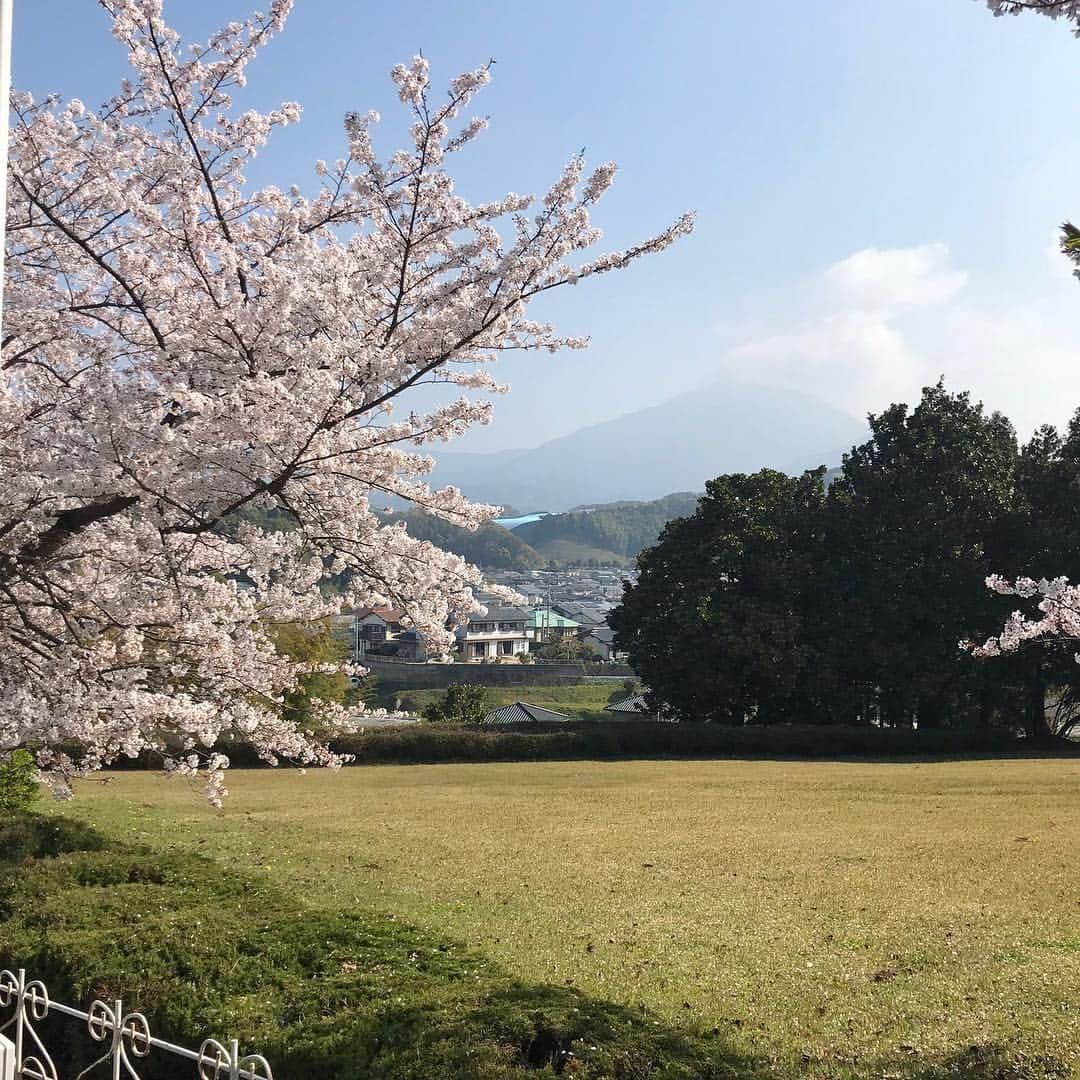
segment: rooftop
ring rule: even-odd
[[[519,724],[548,724],[569,722],[569,717],[564,714],[523,702],[516,702],[501,707],[486,715],[481,722],[482,726],[499,726]]]
[[[370,615],[374,615],[388,622],[399,622],[404,618],[405,613],[387,606],[377,606],[375,607],[363,607],[354,609],[353,615],[359,618],[364,618]]]
[[[493,606],[488,608],[486,614],[472,614],[469,618],[469,623],[506,622],[526,622],[526,615],[522,610],[512,607],[505,607]]]
[[[542,608],[530,610],[528,618],[528,625],[530,629],[552,628],[563,628],[574,629],[581,625],[576,621],[550,609]]]
[[[624,713],[645,713],[650,712],[646,702],[644,694],[637,694],[606,706],[605,711]]]

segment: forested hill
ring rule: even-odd
[[[630,562],[642,549],[654,543],[668,520],[693,514],[700,495],[682,491],[650,502],[620,501],[554,514],[510,530],[490,522],[473,533],[418,510],[378,515],[385,524],[405,520],[410,535],[462,556],[472,563],[488,569],[528,570],[545,566],[549,563]],[[289,528],[292,520],[280,513],[248,510],[241,516],[266,528]]]
[[[452,552],[479,566],[492,569],[528,570],[541,566],[547,561],[515,532],[489,522],[472,532],[420,511],[410,511],[401,514],[385,515],[384,520],[391,521],[405,520],[410,535],[418,539],[427,540],[444,550]]]
[[[553,514],[516,528],[512,534],[548,559],[559,561],[573,561],[613,557],[620,561],[631,559],[644,548],[653,545],[667,521],[694,513],[700,494],[680,492],[647,502],[624,501],[582,508],[559,514]]]

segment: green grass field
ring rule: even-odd
[[[526,684],[514,686],[486,687],[493,708],[518,701],[525,702],[564,713],[574,718],[593,715],[604,709],[611,694],[618,690],[622,696],[622,682],[616,678],[573,685],[540,685]],[[385,705],[392,706],[396,698],[407,699],[419,712],[428,704],[445,696],[445,691],[437,689],[387,691],[383,696]]]
[[[718,1028],[736,1048],[785,1075],[865,1076],[883,1061],[975,1060],[1002,1046],[1014,1062],[1005,1077],[1080,1068],[1080,760],[990,760],[961,763],[882,764],[755,762],[671,762],[500,764],[354,768],[338,772],[236,771],[224,812],[212,812],[184,782],[144,773],[119,773],[107,785],[87,784],[62,812],[90,821],[115,838],[208,854],[233,870],[259,873],[316,908],[375,909],[457,938],[526,980],[574,986],[615,1002],[645,1006],[671,1021]]]

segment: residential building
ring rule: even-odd
[[[649,712],[644,693],[632,695],[607,705],[605,711],[622,714],[641,714]]]
[[[470,616],[468,622],[456,630],[456,638],[464,659],[469,662],[492,662],[513,660],[528,652],[527,615],[519,609],[510,607],[490,607],[486,614]]]
[[[606,661],[616,661],[625,659],[626,653],[616,647],[614,631],[605,624],[600,624],[590,630],[584,639],[585,643],[590,646],[600,658]]]
[[[354,624],[360,637],[371,643],[382,642],[396,637],[401,633],[404,614],[396,609],[385,607],[367,607],[358,609],[353,613]]]
[[[528,614],[528,619],[526,628],[530,638],[535,642],[540,643],[572,637],[577,634],[580,625],[576,620],[569,618],[550,608],[539,607],[531,610]]]
[[[399,659],[415,662],[426,662],[428,659],[424,637],[417,630],[404,630],[397,636],[397,655]]]
[[[579,623],[581,627],[587,630],[604,623],[610,611],[614,605],[602,602],[576,601],[559,600],[552,604],[553,610]]]
[[[348,611],[332,619],[334,636],[349,646],[355,660],[359,660],[369,651],[383,652],[392,651],[403,629],[402,622],[404,613],[387,606],[374,607],[364,607]]]

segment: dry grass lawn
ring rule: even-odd
[[[202,851],[237,869],[249,868],[303,894],[313,906],[375,908],[458,937],[527,979],[572,984],[591,993],[721,1029],[744,1051],[819,1074],[844,1074],[875,1058],[948,1054],[987,1044],[1080,1066],[1080,760],[1005,760],[956,763],[660,762],[500,764],[354,768],[338,772],[236,771],[225,811],[214,813],[183,782],[140,773],[119,774],[106,786],[88,784],[64,812],[86,818],[119,838]]]

